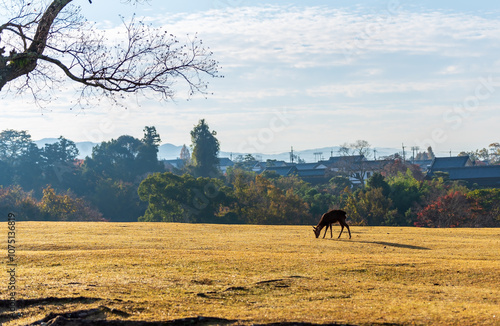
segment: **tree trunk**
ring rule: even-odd
[[[37,65],[38,56],[43,54],[50,31],[52,25],[55,19],[65,6],[73,0],[54,0],[47,8],[40,20],[34,37],[28,49],[21,53],[11,52],[8,56],[4,56],[0,51],[0,91],[6,83],[29,73],[35,69]]]

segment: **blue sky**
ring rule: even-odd
[[[297,150],[338,145],[360,139],[366,140],[375,147],[419,146],[422,150],[430,145],[439,156],[482,148],[499,141],[500,105],[500,6],[492,1],[457,2],[453,1],[262,1],[232,0],[176,1],[150,0],[148,4],[133,6],[124,4],[117,0],[94,0],[91,6],[87,0],[77,0],[84,15],[102,29],[114,30],[120,26],[119,14],[129,17],[134,12],[155,26],[162,27],[182,38],[195,33],[212,49],[225,78],[209,80],[212,94],[206,99],[198,95],[188,101],[186,92],[180,84],[175,102],[159,102],[142,98],[127,103],[127,110],[106,105],[77,112],[69,110],[70,96],[64,93],[42,111],[26,97],[0,95],[0,129],[28,130],[34,139],[63,136],[76,141],[104,141],[125,134],[141,137],[143,126],[155,125],[163,141],[179,145],[191,143],[189,133],[198,120],[204,118],[217,135],[223,151],[275,153],[288,151],[291,145]]]

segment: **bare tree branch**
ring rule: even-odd
[[[65,79],[69,79],[79,84],[81,88],[80,96],[85,96],[96,91],[102,96],[111,96],[115,93],[157,93],[165,100],[171,99],[175,93],[172,87],[177,81],[182,81],[189,87],[190,95],[197,93],[206,94],[208,83],[201,79],[205,76],[218,77],[218,62],[212,59],[213,53],[203,45],[197,36],[185,43],[179,42],[175,36],[132,19],[129,23],[123,23],[125,33],[113,36],[113,41],[108,40],[103,32],[96,31],[93,25],[86,23],[79,13],[79,7],[68,6],[73,0],[52,0],[46,8],[42,9],[43,1],[39,0],[28,3],[22,0],[13,1],[12,18],[0,27],[0,91],[9,83],[24,77],[25,81],[16,83],[19,92],[31,91],[35,98],[41,90]],[[34,3],[39,6],[37,10],[33,10]],[[63,79],[57,70],[67,77]],[[138,0],[134,1],[125,2],[144,2]]]

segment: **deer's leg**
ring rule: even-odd
[[[333,224],[330,224],[331,238],[333,238]]]
[[[349,239],[351,239],[351,234],[350,229],[347,223],[344,221],[341,222],[339,221],[341,223],[342,229],[343,231],[344,225],[347,229],[349,234]],[[340,239],[340,234],[339,237]],[[342,234],[342,231],[341,232]]]
[[[349,226],[348,226],[346,222],[346,225],[345,225],[348,231],[349,235],[349,239],[351,239],[351,234]]]
[[[339,220],[340,227],[341,225],[341,230],[339,235],[338,238],[340,238],[344,228],[344,226]]]
[[[325,232],[323,238],[325,238],[329,225],[330,227],[332,226],[327,224],[326,227]]]

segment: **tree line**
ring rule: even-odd
[[[93,147],[91,155],[82,160],[77,159],[79,152],[74,142],[61,136],[56,142],[39,148],[27,131],[7,130],[0,132],[0,210],[5,211],[16,211],[20,219],[41,220],[91,220],[134,221],[146,211],[147,204],[141,201],[137,191],[140,183],[150,174],[165,171],[165,165],[158,160],[158,149],[161,139],[155,128],[146,126],[141,139],[126,135],[103,142]],[[204,120],[200,120],[191,133],[193,141],[193,154],[183,171],[196,176],[205,175],[217,175],[216,154],[219,150],[219,143],[215,137],[216,133],[210,130]],[[48,206],[52,205],[50,210],[44,209]],[[211,149],[212,156],[206,151]],[[55,212],[59,204],[60,210]]]
[[[251,171],[253,158],[250,154],[237,159],[235,165],[224,174],[218,169],[218,155],[220,147],[215,131],[211,131],[203,119],[191,130],[192,154],[184,146],[181,155],[186,162],[183,168],[166,171],[165,165],[158,160],[157,153],[161,138],[154,127],[144,127],[144,136],[140,139],[125,135],[95,146],[90,157],[77,161],[78,150],[73,142],[61,136],[56,143],[38,148],[26,131],[4,130],[0,134],[0,208],[4,211],[15,211],[21,220],[145,221],[160,222],[277,224],[316,224],[323,213],[331,209],[346,210],[350,224],[371,225],[437,227],[487,227],[500,225],[500,189],[475,189],[460,182],[447,180],[442,174],[427,180],[418,167],[405,163],[398,157],[391,159],[378,173],[374,173],[365,184],[353,185],[347,175],[339,174],[320,184],[311,185],[295,175],[283,176],[270,172],[259,174]]]
[[[500,225],[500,189],[469,189],[463,184],[448,181],[442,177],[427,180],[414,175],[409,169],[391,174],[387,173],[395,166],[388,166],[386,170],[373,174],[364,187],[354,188],[348,178],[344,176],[333,177],[326,183],[314,186],[295,176],[282,176],[272,173],[257,174],[237,168],[229,170],[225,178],[195,178],[188,174],[180,176],[170,173],[154,174],[143,181],[139,187],[140,198],[149,203],[146,213],[138,219],[142,221],[217,223],[282,224],[316,224],[323,213],[331,209],[341,209],[346,210],[350,224],[361,225],[368,225],[440,227],[491,227]],[[395,161],[391,165],[402,167],[402,162]]]

